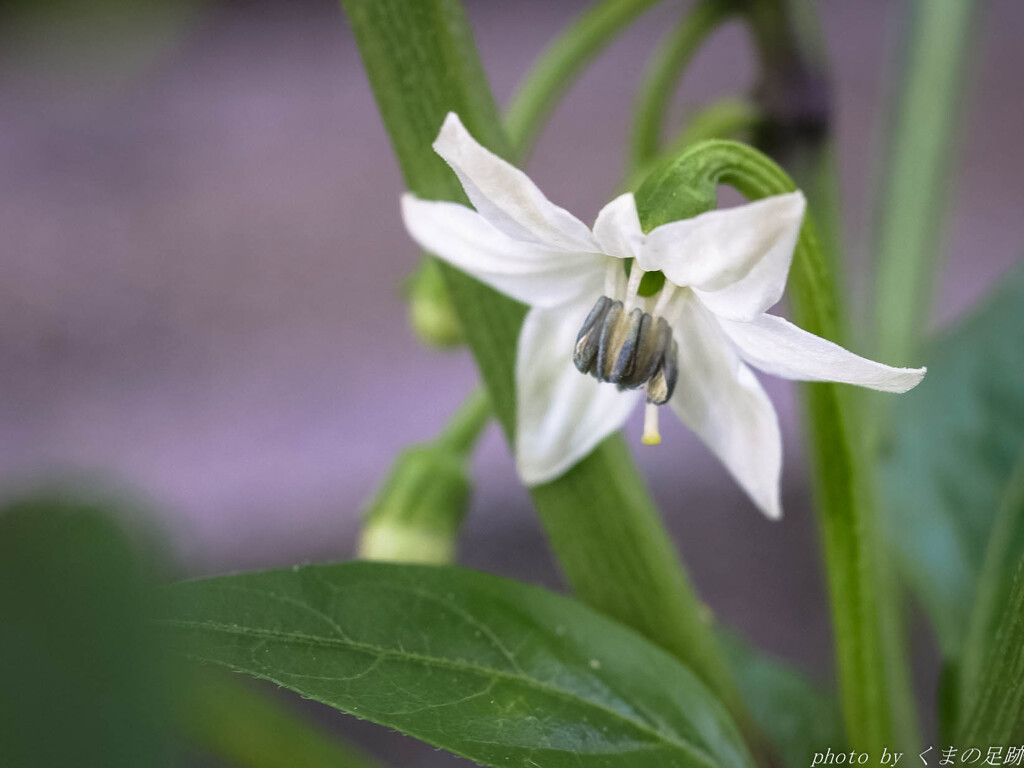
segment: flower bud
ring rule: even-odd
[[[441,348],[446,348],[461,345],[464,341],[463,333],[438,265],[434,259],[426,257],[412,277],[409,295],[409,321],[418,338],[426,345]]]
[[[471,487],[462,455],[443,444],[425,444],[405,449],[398,457],[376,497],[366,512],[359,548],[359,556],[364,559],[435,564],[446,564],[453,561],[458,530],[468,508]]]

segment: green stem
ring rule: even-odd
[[[582,13],[545,51],[537,60],[519,86],[511,104],[506,111],[505,126],[509,139],[518,150],[520,159],[528,156],[535,140],[547,118],[563,95],[582,72],[587,63],[631,23],[661,0],[603,0]]]
[[[886,361],[906,361],[914,359],[928,318],[941,252],[939,247],[951,163],[953,130],[959,116],[958,104],[974,15],[978,4],[961,0],[917,0],[903,85],[895,95],[893,129],[888,155],[886,187],[878,205],[880,219],[876,242],[876,341],[879,358]]]
[[[883,586],[878,582],[878,553],[875,515],[870,503],[857,431],[858,420],[839,385],[820,383],[805,386],[815,466],[816,490],[830,592],[841,694],[850,747],[874,750],[893,743],[892,708],[888,679],[891,674],[879,610]],[[717,186],[729,184],[752,200],[793,191],[796,186],[777,164],[748,146],[726,141],[708,141],[689,148],[673,163],[650,178],[637,192],[637,203],[645,231],[666,222],[698,214],[715,206]],[[806,217],[797,246],[789,285],[796,323],[812,333],[838,341],[836,292],[811,216]]]
[[[632,169],[626,182],[622,185],[625,190],[635,190],[658,166],[671,160],[691,144],[710,139],[724,139],[741,140],[757,126],[761,118],[760,110],[753,103],[740,99],[722,99],[692,114],[685,126],[658,156],[645,165]]]
[[[683,130],[669,144],[667,149],[662,153],[664,157],[674,157],[691,144],[706,140],[726,138],[733,139],[752,130],[760,123],[762,116],[758,107],[751,102],[740,99],[723,99],[693,113]]]
[[[582,600],[640,631],[686,662],[723,701],[750,736],[753,729],[712,630],[709,611],[699,599],[677,555],[669,535],[620,435],[606,440],[590,456],[554,482],[533,488],[531,493],[553,547],[573,589]]]
[[[838,292],[843,277],[842,242],[838,177],[831,135],[831,100],[827,80],[827,66],[814,0],[742,0],[745,16],[759,60],[760,78],[755,90],[755,99],[764,114],[753,143],[779,163],[806,195]]]
[[[622,438],[618,434],[604,441],[590,455],[557,481],[532,489],[532,496],[560,564],[574,590],[588,604],[630,626],[677,655],[721,699],[754,745],[758,737],[701,605]],[[399,161],[409,187],[427,198],[466,201],[456,178],[429,149],[446,112],[456,110],[478,141],[508,158],[512,148],[500,127],[472,46],[464,13],[455,0],[343,0]],[[515,354],[525,308],[451,267],[441,268],[492,404],[510,442],[515,431]],[[453,54],[455,43],[461,44],[464,59]]]
[[[449,420],[436,440],[438,444],[447,448],[458,455],[465,456],[471,451],[493,415],[493,411],[486,390],[480,386],[468,396]]]
[[[737,8],[732,0],[700,0],[669,34],[656,51],[649,64],[638,94],[631,139],[629,166],[634,169],[646,167],[659,156],[665,120],[672,96],[683,73],[702,44]]]

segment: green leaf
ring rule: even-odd
[[[999,290],[982,309],[931,345],[925,382],[894,404],[892,441],[883,460],[889,533],[904,563],[906,575],[924,603],[937,632],[941,650],[946,658],[955,658],[962,649],[978,585],[978,579],[997,508],[1024,443],[1024,349],[1019,340],[1024,337],[1024,266],[1019,266],[1001,280]],[[1020,553],[1024,547],[1024,523],[1010,537]]]
[[[0,766],[44,768],[130,768],[171,765],[171,757],[164,727],[170,716],[170,697],[152,628],[143,618],[147,608],[147,579],[130,538],[100,508],[58,497],[37,497],[15,503],[0,513],[0,684]]]
[[[967,709],[967,715],[959,735],[959,742],[966,744],[1007,745],[1024,735],[1024,555],[1018,561],[1015,578],[1005,608],[997,624],[995,633],[990,639],[985,665],[976,692]]]
[[[539,589],[464,569],[371,563],[349,563],[198,580],[169,587],[161,622],[187,655],[267,679],[336,708],[399,730],[486,765],[602,767],[749,766],[750,760],[724,709],[683,665],[638,635],[575,602]]]
[[[742,694],[755,721],[777,749],[784,765],[790,768],[807,768],[815,752],[823,751],[829,747],[834,751],[841,751],[845,742],[839,709],[834,699],[815,688],[801,673],[784,663],[761,653],[734,637],[724,636],[722,640]]]

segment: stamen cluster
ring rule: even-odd
[[[671,397],[678,379],[678,348],[669,325],[663,317],[655,317],[638,307],[628,311],[622,302],[602,295],[590,311],[578,334],[574,349],[573,362],[580,372],[594,376],[598,381],[614,383],[620,390],[646,388],[647,402],[657,405],[665,404]]]

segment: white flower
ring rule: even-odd
[[[424,249],[530,307],[519,338],[516,366],[517,409],[516,464],[523,481],[531,485],[552,481],[587,455],[604,438],[621,427],[646,390],[648,400],[644,442],[658,442],[656,403],[663,400],[708,445],[766,516],[780,517],[781,440],[776,412],[749,365],[788,379],[843,382],[891,392],[905,392],[921,381],[925,370],[892,368],[861,357],[765,312],[782,297],[805,209],[804,195],[795,192],[666,224],[644,234],[631,193],[616,198],[600,212],[592,229],[547,199],[525,174],[485,149],[472,138],[454,113],[448,115],[433,148],[454,169],[476,211],[454,203],[424,201],[408,194],[403,199],[404,220],[410,234]],[[643,273],[659,271],[667,278],[657,294],[645,298],[637,293]],[[659,318],[668,324],[659,337]]]

